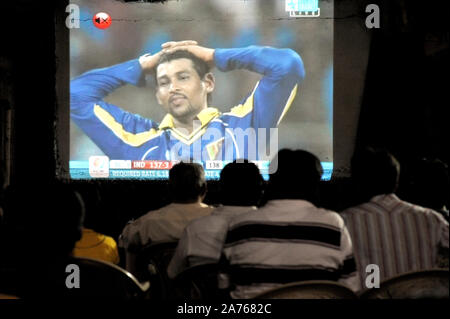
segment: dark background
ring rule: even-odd
[[[449,118],[448,92],[449,56],[449,1],[428,1],[424,4],[408,1],[335,1],[335,8],[337,12],[350,3],[358,8],[356,14],[346,17],[335,14],[340,19],[357,19],[364,26],[366,3],[377,3],[381,10],[381,29],[369,30],[371,39],[368,64],[359,118],[356,124],[356,137],[352,144],[358,146],[370,144],[388,148],[401,161],[403,174],[407,174],[409,168],[415,159],[422,157],[438,157],[449,164],[449,137],[447,125]],[[66,62],[56,59],[55,46],[55,21],[65,21],[65,1],[43,1],[20,0],[0,2],[1,49],[0,54],[0,105],[2,117],[2,168],[10,171],[10,183],[45,183],[56,179],[64,153],[54,145],[59,116],[68,116],[58,109],[55,85],[61,79],[56,79],[55,72],[57,66]],[[159,183],[114,181],[103,183],[102,193],[106,196],[105,221],[103,231],[116,237],[127,219],[140,215],[151,209],[161,206],[169,200],[165,183]],[[323,184],[323,206],[337,210],[349,205],[353,200],[347,191],[349,186],[347,178],[337,177],[330,182]],[[6,151],[6,115],[11,110],[11,143]],[[217,184],[211,184],[207,203],[217,203]],[[335,27],[335,39],[345,35],[346,30],[341,27]],[[335,123],[333,135],[338,136],[343,128]],[[352,150],[352,147],[343,150],[335,145],[333,153]],[[401,188],[398,194],[406,200],[408,193]],[[335,43],[335,51],[340,50],[339,43]],[[340,110],[340,117],[345,116],[345,110]],[[335,65],[340,63],[339,57],[335,57]]]

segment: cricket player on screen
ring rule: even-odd
[[[111,159],[144,160],[231,160],[242,158],[257,160],[259,151],[253,152],[256,140],[242,138],[242,133],[255,132],[256,139],[261,129],[276,128],[288,110],[296,95],[298,87],[305,75],[303,63],[299,55],[291,49],[278,49],[270,47],[251,46],[243,48],[215,49],[200,47],[195,40],[163,43],[161,51],[153,55],[147,54],[137,59],[105,68],[92,70],[71,80],[70,92],[71,118],[99,147]],[[156,81],[156,96],[158,103],[168,112],[160,123],[126,111],[118,106],[105,102],[103,98],[119,87],[128,84],[144,86],[147,73],[154,73]],[[261,74],[262,77],[241,103],[231,108],[229,112],[222,113],[217,109],[208,105],[209,97],[214,90],[215,80],[211,70],[214,66],[224,72],[239,69],[244,69]]]

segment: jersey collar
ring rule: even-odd
[[[220,113],[218,109],[210,107],[203,109],[197,116],[201,123],[201,127],[203,127],[209,123],[209,122],[215,118],[220,115]],[[159,129],[173,129],[174,127],[173,119],[172,115],[168,113],[164,117],[159,126]]]

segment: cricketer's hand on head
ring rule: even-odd
[[[139,58],[139,62],[142,68],[145,72],[149,72],[153,70],[157,64],[161,55],[163,54],[165,49],[167,48],[174,49],[178,47],[194,46],[197,45],[197,42],[192,40],[187,40],[183,41],[175,41],[167,42],[162,45],[162,50],[152,55],[153,54],[147,54],[143,55]]]
[[[192,44],[188,42],[192,41],[179,41],[181,42],[167,42],[162,45],[163,50],[161,51],[164,53],[171,53],[180,50],[185,50],[190,52],[199,58],[207,63],[212,67],[214,66],[214,54],[215,50],[214,49],[203,47],[196,44],[198,43]]]

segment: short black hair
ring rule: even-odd
[[[303,199],[311,202],[317,205],[319,200],[319,186],[323,171],[320,161],[315,155],[304,150],[281,149],[277,154],[271,163],[271,169],[272,173],[269,180],[269,199]],[[276,170],[274,166],[276,164]]]
[[[222,204],[226,205],[241,206],[253,206],[258,204],[262,193],[263,180],[258,168],[255,164],[245,160],[235,160],[234,162],[226,165],[220,173],[220,189]]]
[[[85,213],[84,218],[83,227],[91,229],[95,231],[100,232],[101,226],[103,224],[102,217],[102,204],[100,191],[99,186],[95,181],[80,184],[75,187],[76,192],[80,195],[83,200],[85,208]]]
[[[71,185],[63,183],[37,183],[31,182],[30,184],[11,187],[9,191],[9,197],[8,214],[14,214],[14,221],[23,234],[23,238],[26,238],[25,243],[29,243],[35,241],[39,241],[42,247],[47,247],[43,250],[39,250],[39,254],[42,254],[42,258],[47,257],[55,258],[64,257],[71,253],[76,243],[81,237],[81,230],[84,218],[85,210],[84,202],[78,192],[75,191]]]
[[[409,201],[415,204],[433,209],[437,211],[442,210],[443,207],[448,205],[450,186],[448,167],[446,163],[436,158],[421,158],[414,161],[411,166],[407,178],[409,179],[408,188],[408,192],[411,197]]]
[[[198,74],[201,79],[203,79],[205,75],[211,71],[210,67],[207,63],[190,52],[186,50],[179,50],[168,53],[163,53],[160,57],[156,66],[156,67],[163,63],[170,62],[170,61],[185,58],[191,60],[194,68]],[[156,72],[155,75],[156,78]]]
[[[173,202],[179,202],[183,203],[196,202],[199,198],[199,196],[203,196],[206,192],[206,181],[203,168],[200,164],[194,163],[188,163],[180,162],[172,167],[172,168],[169,172],[169,186]]]
[[[377,195],[394,193],[397,189],[399,180],[400,170],[400,164],[394,156],[385,149],[372,147],[365,147],[355,151],[351,163],[352,178],[364,200],[368,200],[372,197]]]

